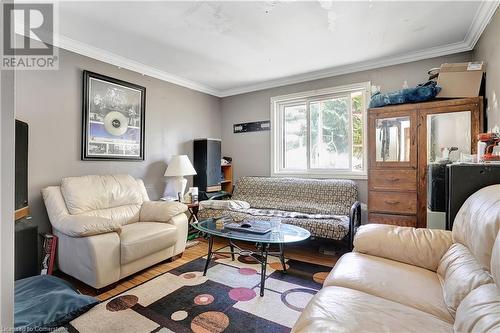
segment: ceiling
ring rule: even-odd
[[[59,2],[59,36],[54,43],[60,47],[170,82],[221,97],[329,76],[471,50],[493,14],[498,2],[399,1],[387,2],[372,1],[350,2],[322,1],[288,2],[276,1],[216,2],[194,1],[172,2],[70,2]]]

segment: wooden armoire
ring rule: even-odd
[[[477,153],[477,134],[483,131],[483,97],[472,98],[439,100],[421,103],[390,106],[369,109],[368,138],[369,159],[368,164],[368,222],[407,226],[441,228],[440,224],[445,222],[445,214],[438,203],[445,199],[441,196],[427,193],[441,193],[432,191],[444,181],[444,166],[451,160]],[[430,173],[433,179],[428,179]]]

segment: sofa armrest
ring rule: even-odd
[[[102,288],[120,279],[120,236],[116,233],[109,233],[87,237],[71,237],[64,234],[57,230],[53,231],[58,238],[56,255],[58,267],[61,271],[74,277],[95,288]]]
[[[232,193],[231,193],[224,191],[220,191],[220,192],[216,194],[211,196],[208,200],[223,200],[227,198],[229,199],[232,198]]]
[[[172,218],[177,215],[181,214],[187,211],[188,207],[184,204],[177,202],[155,201],[145,201],[142,206],[140,212],[140,216],[139,220],[142,222],[168,222]]]
[[[437,230],[422,228],[403,227],[379,224],[369,224],[361,226],[358,230],[354,239],[354,251],[366,254],[385,258],[436,271],[442,257],[452,244],[452,240],[451,231]]]
[[[201,210],[205,209],[226,210],[230,210],[249,209],[251,205],[247,202],[239,200],[207,200],[205,201],[200,201],[199,204],[199,209]]]
[[[349,250],[352,251],[353,250],[353,246],[354,238],[358,228],[361,226],[361,204],[359,201],[355,201],[350,210],[349,221],[349,235],[348,233],[349,238],[348,240],[349,242],[348,247],[349,245]]]
[[[187,241],[189,224],[186,214],[178,214],[170,219],[167,223],[174,225],[177,229],[177,240],[174,246],[174,256],[183,252],[185,249]]]
[[[109,219],[95,216],[77,215],[67,215],[57,220],[58,221],[52,224],[54,229],[70,237],[84,237],[113,232],[121,233],[121,225],[116,221]]]
[[[174,256],[182,253],[185,249],[188,233],[188,222],[187,215],[185,213],[188,209],[187,205],[177,202],[155,201],[145,201],[141,207],[140,216],[140,222],[162,222],[171,224],[175,226],[177,230],[177,240],[174,246]]]

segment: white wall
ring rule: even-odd
[[[371,81],[373,85],[380,85],[384,92],[400,89],[406,80],[410,87],[427,80],[427,70],[434,67],[439,67],[442,62],[459,62],[470,61],[472,56],[470,52],[464,53],[393,66],[317,80],[227,97],[222,99],[222,150],[224,155],[233,157],[235,179],[242,176],[270,176],[270,132],[257,132],[237,134],[233,134],[233,124],[253,121],[270,120],[270,98],[275,96],[337,86],[368,81]],[[360,194],[360,201],[367,203],[367,181],[361,179],[358,183]]]
[[[488,121],[487,124],[487,129],[490,130],[495,126],[500,126],[500,8],[499,8],[480,38],[474,50],[474,59],[479,61],[481,60],[486,62],[486,89],[487,107],[486,112]]]

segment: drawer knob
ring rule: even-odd
[[[400,180],[401,179],[394,177],[390,177],[392,178],[387,178],[388,181],[392,182],[396,182]]]
[[[392,205],[394,205],[400,203],[400,201],[396,200],[385,200],[385,203]]]

